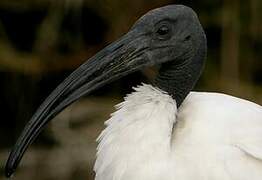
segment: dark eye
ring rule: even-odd
[[[161,26],[157,31],[157,33],[161,36],[165,35],[169,33],[169,28],[165,25]]]
[[[169,24],[163,24],[159,26],[156,31],[156,35],[158,39],[162,40],[166,40],[170,39],[171,35],[171,30],[172,30]]]

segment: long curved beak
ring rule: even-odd
[[[108,46],[99,52],[83,64],[64,80],[46,99],[38,109],[27,124],[12,150],[7,161],[5,169],[5,173],[7,177],[10,177],[16,169],[26,150],[43,129],[47,123],[66,107],[83,96],[88,94],[98,88],[114,80],[124,76],[127,74],[147,66],[149,62],[146,59],[145,52],[148,48],[141,43],[143,35],[133,31],[126,34],[121,38]]]

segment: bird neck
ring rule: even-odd
[[[176,103],[168,94],[150,85],[143,85],[133,89],[137,90],[126,97],[124,102],[117,106],[118,109],[106,123],[107,127],[101,134],[98,139],[99,143],[97,155],[97,159],[95,164],[96,180],[130,179],[141,179],[142,176],[146,179],[150,179],[155,180],[155,177],[160,177],[152,173],[160,173],[160,168],[165,166],[158,167],[162,165],[170,159],[171,147],[171,141],[173,126],[176,120]]]
[[[183,59],[178,59],[161,64],[158,74],[155,81],[157,87],[161,89],[166,92],[175,99],[178,107],[179,107],[185,98],[194,87],[201,74],[203,69],[206,56],[207,47],[206,46],[206,38],[204,33],[200,39],[195,41],[197,49],[191,51],[193,55],[189,55]]]

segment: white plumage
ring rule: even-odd
[[[198,180],[261,180],[262,176],[262,107],[256,104],[239,98],[217,93],[191,92],[177,111],[176,106],[176,102],[166,93],[161,90],[150,85],[143,84],[143,85],[133,89],[136,91],[127,96],[124,102],[116,106],[117,110],[108,121],[105,122],[107,127],[101,134],[98,139],[99,143],[97,155],[97,160],[94,168],[96,172],[96,180]]]

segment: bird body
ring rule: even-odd
[[[242,99],[219,93],[192,92],[188,95],[177,111],[175,100],[165,92],[150,85],[144,84],[134,89],[136,91],[127,96],[124,102],[116,106],[117,110],[108,121],[105,122],[107,127],[101,134],[98,139],[99,143],[96,162],[94,170],[96,171],[96,180],[142,180],[146,179],[155,180],[161,179],[170,180],[211,180],[245,180],[249,179],[256,180],[261,179],[262,175],[262,129],[262,107],[256,104]]]
[[[60,84],[46,99],[28,122],[10,154],[6,164],[5,171],[6,176],[10,177],[15,170],[27,148],[44,128],[49,121],[65,108],[83,96],[88,94],[100,87],[135,71],[154,65],[160,65],[152,86],[144,84],[136,88],[134,92],[126,97],[124,102],[117,106],[117,110],[106,123],[107,127],[98,138],[97,158],[94,169],[96,173],[96,180],[236,180],[262,180],[262,107],[256,104],[230,96],[216,93],[207,93],[191,92],[203,71],[207,49],[206,36],[196,14],[191,8],[181,5],[170,5],[150,11],[139,19],[127,33],[120,38],[103,49],[79,67]]]

